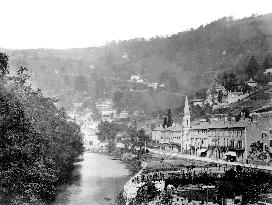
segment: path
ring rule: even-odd
[[[249,168],[255,168],[268,171],[272,171],[272,167],[270,166],[258,165],[248,164],[237,162],[228,162],[224,160],[220,159],[214,159],[202,157],[197,156],[193,155],[188,155],[179,153],[175,153],[165,152],[159,150],[153,149],[149,149],[149,151],[155,154],[167,156],[172,157],[182,158],[194,160],[204,161],[212,163],[223,164],[233,166],[241,166]]]

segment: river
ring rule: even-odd
[[[122,190],[124,185],[129,179],[129,173],[124,163],[117,160],[112,160],[111,157],[103,154],[93,153],[89,153],[85,152],[83,156],[85,160],[77,163],[76,164],[76,168],[73,173],[73,179],[71,183],[59,187],[61,191],[57,196],[55,201],[54,201],[53,205],[105,205],[109,204],[109,198],[114,199],[118,193]]]

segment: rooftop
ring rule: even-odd
[[[244,127],[248,126],[251,122],[248,120],[244,120],[236,122],[224,121],[216,121],[209,123],[204,123],[192,126],[192,129],[222,129],[235,128]]]

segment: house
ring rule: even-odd
[[[163,82],[162,84],[159,84],[158,89],[161,90],[166,90],[166,86]]]
[[[257,82],[256,82],[251,78],[245,83],[248,83],[246,84],[252,88],[258,87],[257,86]]]
[[[101,114],[102,118],[103,121],[107,121],[112,122],[113,120],[116,116],[116,111],[117,113],[116,109],[112,108],[103,108],[99,110],[100,114]]]
[[[225,88],[225,87],[219,84],[217,84],[207,89],[206,94],[206,99],[204,103],[207,104],[212,105],[216,104],[227,103],[227,100],[228,92]],[[220,101],[219,98],[220,93],[222,94],[221,102],[218,101]]]
[[[241,100],[249,96],[249,93],[245,93],[245,94],[242,92],[228,92],[227,101],[228,105],[229,104],[239,101],[237,100]]]
[[[246,130],[247,126],[251,123],[248,119],[237,122],[235,120],[229,121],[225,119],[221,119],[208,122],[201,122],[200,124],[192,126],[190,132],[191,147],[190,154],[193,155],[203,156],[216,159],[227,159],[231,157],[238,161],[244,161],[249,153],[245,152],[246,140]]]
[[[193,99],[195,100],[191,100],[190,103],[194,106],[200,105],[198,106],[202,107],[204,106],[204,100],[202,99]]]
[[[99,148],[100,142],[96,134],[98,131],[98,122],[90,121],[90,120],[86,122],[81,126],[81,130],[83,134],[84,145],[85,149]]]
[[[264,73],[264,75],[267,75],[272,74],[272,68],[270,68],[266,69],[266,71]]]
[[[100,110],[101,109],[105,109],[112,108],[113,107],[113,103],[112,99],[107,99],[94,103],[96,104],[96,108]]]
[[[129,117],[129,112],[125,110],[124,110],[120,112],[119,117],[119,118],[124,119]]]
[[[253,143],[260,142],[263,144],[263,152],[267,157],[267,161],[271,160],[268,154],[272,153],[272,111],[268,112],[257,113],[252,119],[245,118],[245,113],[241,113],[241,117],[239,121],[236,121],[235,118],[228,119],[226,115],[217,115],[208,121],[203,119],[196,123],[190,121],[190,113],[188,99],[186,98],[184,109],[184,115],[182,124],[174,124],[170,127],[164,128],[161,126],[152,130],[152,138],[163,152],[188,154],[216,159],[244,162],[248,162],[249,156],[251,156],[251,147]]]
[[[83,103],[81,102],[73,102],[74,108],[77,109],[81,106],[82,106]]]
[[[209,87],[209,89],[207,89],[206,93],[206,97],[205,104],[207,104],[212,105],[213,103],[213,98],[212,91]]]
[[[143,76],[142,76],[138,74],[134,75],[131,75],[131,79],[130,80],[137,83],[144,83],[145,80],[144,80]]]
[[[158,83],[150,83],[149,82],[148,87],[154,88],[156,90],[158,87]]]

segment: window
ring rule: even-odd
[[[242,141],[238,141],[238,148],[242,148]]]
[[[272,129],[270,129],[270,134],[272,134]]]
[[[272,147],[272,140],[270,140],[270,147]]]
[[[233,147],[234,147],[234,140],[231,140],[230,142],[230,146]]]
[[[265,134],[267,133],[262,133],[262,139],[265,139],[267,135]]]

